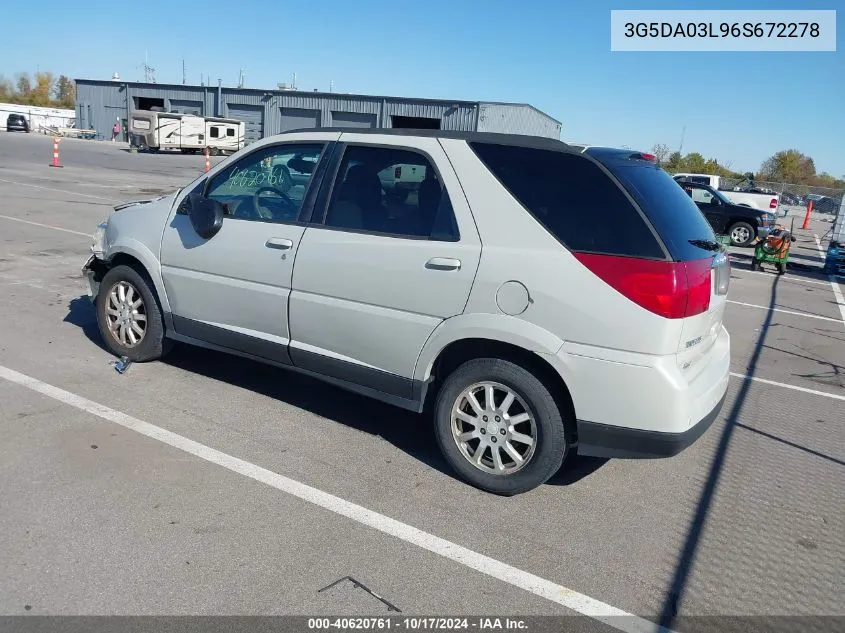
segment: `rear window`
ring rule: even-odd
[[[598,165],[581,155],[542,149],[486,143],[470,143],[472,149],[502,184],[526,210],[563,244],[573,251],[657,259],[666,259],[665,253],[649,227],[624,193]]]
[[[615,160],[607,162],[607,166],[622,183],[647,215],[675,259],[681,261],[705,258],[708,252],[690,243],[690,240],[715,241],[715,236],[709,223],[696,204],[684,190],[682,186],[660,167],[652,164],[638,164],[630,161]]]

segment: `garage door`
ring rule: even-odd
[[[245,145],[254,142],[262,138],[264,125],[264,107],[259,105],[228,104],[228,117],[245,122]]]
[[[320,127],[320,111],[311,109],[289,108],[282,107],[281,110],[281,131],[283,132],[300,129],[308,129]]]
[[[170,99],[170,108],[172,112],[195,115],[199,116],[202,115],[202,101],[182,100]]]
[[[376,114],[348,112],[342,111],[332,111],[332,123],[333,127],[353,128],[375,128],[377,119]]]

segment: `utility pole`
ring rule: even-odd
[[[182,82],[184,86],[186,83],[186,72],[185,61],[183,57],[182,64],[182,72],[183,78],[182,76],[183,81]]]
[[[685,133],[686,126],[684,126],[682,130],[682,132],[679,149],[678,150],[679,154],[682,154],[682,150],[684,141]]]

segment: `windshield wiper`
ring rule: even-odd
[[[716,242],[711,240],[699,239],[689,240],[689,243],[705,250],[716,252],[722,250],[722,245]]]

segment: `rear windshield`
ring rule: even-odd
[[[715,241],[715,235],[709,223],[701,211],[679,184],[666,172],[656,165],[637,163],[627,160],[608,160],[606,165],[622,183],[650,219],[674,258],[680,261],[705,258],[708,252],[690,243],[691,240]]]
[[[524,208],[566,247],[574,251],[666,260],[666,254],[652,231],[622,190],[598,165],[582,155],[535,148],[475,142],[470,144],[477,155],[499,181]],[[682,190],[670,178],[670,182],[684,195]]]

